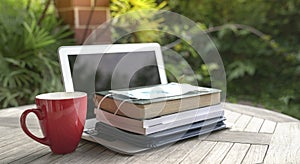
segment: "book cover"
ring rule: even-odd
[[[215,105],[220,103],[220,90],[216,89],[194,86],[187,84],[169,83],[171,84],[163,84],[150,87],[134,88],[127,90],[116,90],[97,92],[94,97],[95,106],[112,113],[138,119],[145,119],[152,118],[163,115],[174,113],[206,106]]]
[[[99,121],[118,128],[135,133],[144,135],[148,135],[154,133],[169,129],[176,127],[185,125],[200,121],[224,116],[224,112],[220,104],[219,105],[211,106],[187,111],[168,115],[146,120],[139,120],[118,115],[113,114],[100,109],[95,109],[96,118],[98,122]]]

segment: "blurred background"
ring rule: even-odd
[[[34,103],[35,94],[63,90],[57,52],[58,47],[64,45],[75,45],[82,44],[89,34],[101,24],[113,18],[117,21],[127,22],[118,16],[126,13],[143,9],[166,10],[178,13],[196,22],[199,28],[209,35],[219,51],[224,64],[227,80],[227,97],[225,101],[262,107],[284,113],[300,119],[300,9],[300,0],[289,0],[285,1],[273,0],[266,1],[262,0],[249,1],[243,0],[226,0],[222,1],[208,0],[110,0],[1,0],[0,9],[0,108],[4,108]],[[121,43],[146,42],[157,42],[180,54],[188,63],[196,74],[196,76],[185,75],[181,63],[175,66],[166,64],[167,69],[173,72],[182,71],[175,74],[181,78],[174,78],[171,73],[167,75],[169,80],[189,83],[195,80],[202,86],[210,86],[210,76],[207,69],[213,69],[214,65],[206,65],[202,62],[197,53],[188,43],[172,35],[159,32],[159,24],[165,21],[157,18],[157,21],[143,20],[142,26],[150,26],[157,30],[136,32],[123,37],[116,42]],[[112,35],[104,37],[103,43],[109,42],[111,36],[119,36],[116,31],[110,31]],[[184,35],[187,31],[181,30]]]

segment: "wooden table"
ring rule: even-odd
[[[192,138],[169,146],[142,153],[132,156],[118,154],[98,144],[88,141],[82,140],[75,152],[65,155],[58,155],[52,154],[49,148],[34,141],[25,135],[21,129],[19,123],[20,114],[26,109],[34,106],[32,105],[0,110],[0,163],[25,163],[29,162],[34,163],[300,163],[300,121],[282,114],[259,108],[235,104],[225,103],[224,106],[227,119],[226,124],[232,124],[232,128],[214,133],[205,138],[201,137]],[[41,136],[35,116],[30,114],[28,120],[29,126],[35,134]]]

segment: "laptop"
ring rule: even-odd
[[[136,43],[132,44],[118,44],[96,45],[68,46],[63,46],[59,48],[58,52],[64,86],[66,92],[80,91],[88,93],[88,105],[87,116],[85,126],[85,132],[89,129],[94,129],[94,127],[97,122],[95,118],[93,97],[95,92],[115,89],[119,89],[160,84],[166,84],[167,82],[163,59],[160,45],[156,43]],[[90,137],[84,133],[82,138],[93,141]]]
[[[99,45],[65,46],[59,48],[59,56],[64,86],[66,92],[81,91],[88,93],[88,106],[87,115],[84,132],[81,139],[83,139],[98,143],[114,151],[124,154],[134,154],[167,144],[171,144],[179,140],[209,133],[216,130],[224,128],[224,123],[216,126],[208,127],[201,123],[183,126],[161,133],[139,139],[134,139],[134,143],[129,141],[136,136],[118,130],[98,122],[95,118],[93,97],[95,92],[104,91],[114,89],[121,89],[160,84],[167,84],[167,79],[160,45],[156,43],[137,43],[133,44],[121,44]],[[212,120],[216,124],[224,119],[223,117]],[[171,135],[161,136],[170,131]],[[151,143],[145,142],[150,139]],[[123,138],[116,138],[121,135]],[[127,134],[128,138],[123,137]],[[180,133],[182,131],[185,133]]]

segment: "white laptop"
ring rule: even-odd
[[[114,89],[127,88],[159,84],[166,84],[167,81],[161,49],[160,45],[156,43],[139,43],[135,44],[120,44],[98,45],[68,46],[59,47],[59,52],[58,50],[64,86],[66,92],[81,91],[88,93],[88,111],[85,126],[85,130],[94,128],[96,121],[94,113],[94,108],[93,97],[95,92]],[[89,139],[87,136],[83,135],[83,138]]]
[[[100,91],[115,89],[127,88],[143,86],[159,84],[166,84],[167,80],[164,65],[161,49],[159,44],[155,43],[142,43],[138,44],[121,44],[99,45],[69,46],[60,47],[59,51],[59,55],[65,91],[69,92],[76,91],[82,91],[88,93],[88,108],[87,117],[85,125],[85,131],[82,136],[83,139],[89,140],[95,142],[120,153],[127,154],[133,154],[151,149],[150,147],[143,147],[120,140],[113,140],[102,137],[94,137],[88,134],[89,129],[94,129],[97,122],[95,118],[94,111],[95,106],[93,100],[94,93]]]

